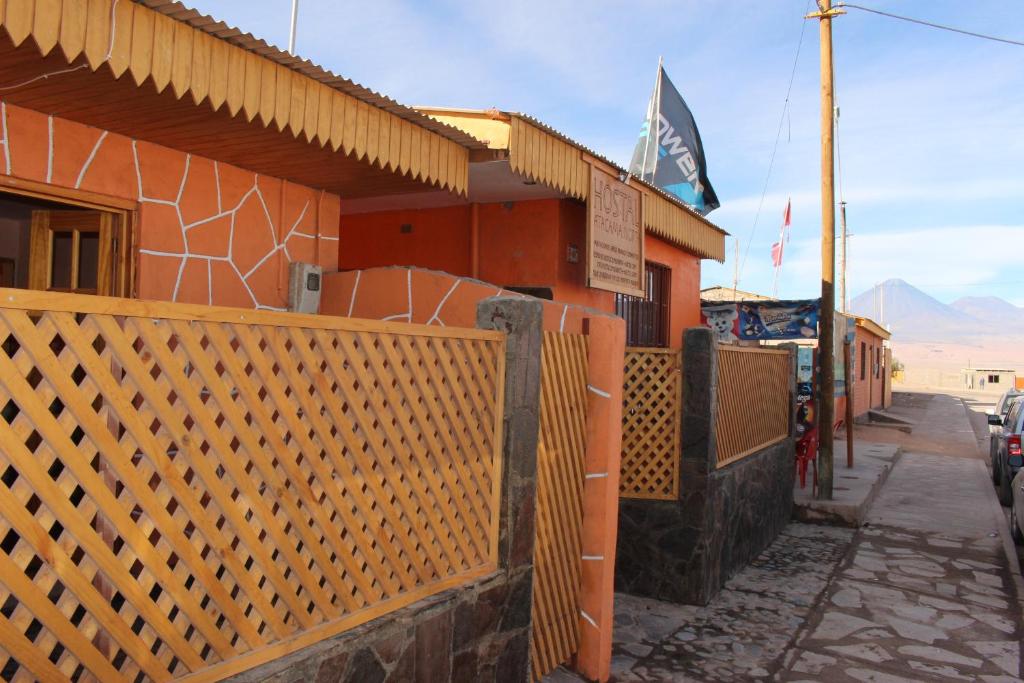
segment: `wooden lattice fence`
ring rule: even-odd
[[[504,349],[503,335],[491,332],[5,290],[0,290],[0,637],[4,680],[192,680],[218,680],[495,570],[498,526]]]
[[[672,500],[678,497],[679,483],[681,384],[681,351],[668,349],[631,347],[626,349],[624,374],[622,446],[620,485],[620,497],[629,498]]]
[[[583,505],[582,501],[585,476],[588,357],[588,341],[586,335],[545,332],[542,353],[540,436],[538,447],[536,529],[532,607],[531,667],[534,680],[538,680],[571,657],[579,648]]]
[[[719,345],[718,351],[717,414],[715,424],[718,468],[734,462],[782,440],[790,434],[790,400],[789,387],[792,370],[789,350]]]

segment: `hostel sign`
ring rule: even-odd
[[[640,296],[644,295],[643,280],[643,232],[641,192],[598,168],[591,166],[591,184],[588,205],[588,238],[587,261],[588,286],[620,293]]]

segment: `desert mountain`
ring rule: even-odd
[[[994,296],[978,297],[965,297],[950,304],[943,303],[901,279],[890,279],[859,295],[851,301],[850,309],[853,313],[871,318],[889,328],[897,339],[906,341],[951,342],[971,339],[1024,333],[1024,310]]]
[[[997,328],[1002,327],[1017,330],[1024,329],[1024,309],[1016,306],[996,296],[985,296],[983,297],[963,297],[951,303],[951,307]]]

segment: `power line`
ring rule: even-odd
[[[743,260],[738,270],[736,281],[737,288],[742,276],[749,252],[763,206],[775,161],[778,146],[789,105],[791,93],[807,23],[804,20],[801,24],[801,29],[784,103],[779,123],[776,137],[771,154],[766,177],[761,196],[744,252]],[[806,5],[804,15],[808,13],[812,0],[808,0]]]
[[[978,33],[914,18],[898,15],[875,9],[854,4],[850,4],[843,2],[838,2],[837,7],[858,9],[864,11],[933,28],[957,33],[969,36],[1002,43],[1024,47],[1024,42]]]

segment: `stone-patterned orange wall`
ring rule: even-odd
[[[554,300],[614,313],[615,294],[586,286],[586,206],[574,200],[547,199],[479,205],[479,279],[501,286],[551,286]],[[457,207],[379,212],[341,216],[341,268],[362,269],[386,266],[409,266],[446,272],[461,278],[470,276],[470,207]],[[648,234],[645,239],[645,258],[671,268],[670,346],[680,348],[684,328],[700,325],[700,258]],[[575,264],[566,258],[570,245],[576,248],[579,258]],[[403,223],[411,226],[411,232],[401,233]]]
[[[523,296],[488,283],[437,271],[399,266],[344,271],[324,275],[321,308],[323,314],[444,326],[475,327],[477,302],[492,296]],[[542,301],[544,308],[544,330],[582,334],[584,318],[605,314],[570,303]]]
[[[337,268],[340,201],[337,196],[212,160],[0,102],[1,174],[139,202],[134,244],[138,253],[136,293],[140,298],[206,304],[281,309],[287,305],[287,273],[289,261],[314,262],[331,271]]]

